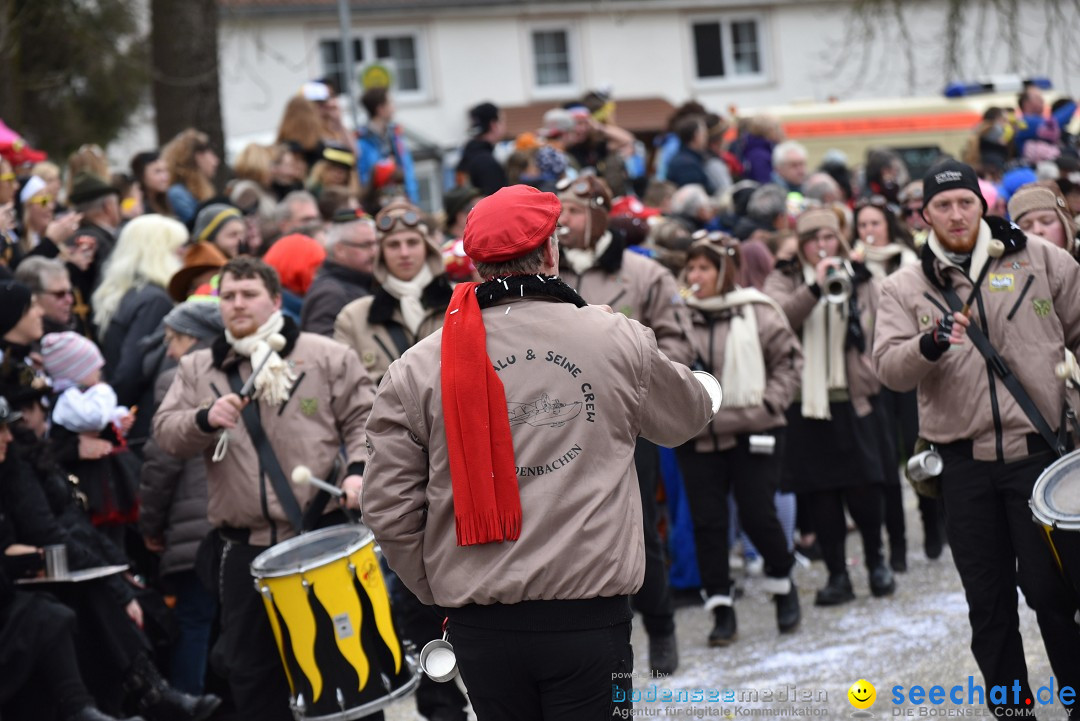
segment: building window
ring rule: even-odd
[[[535,83],[537,87],[567,86],[572,84],[572,71],[568,30],[534,30],[532,35]]]
[[[764,49],[762,41],[762,22],[756,18],[699,20],[692,23],[692,32],[696,78],[700,80],[724,80],[760,77],[764,75]]]
[[[415,33],[397,33],[369,32],[353,38],[353,49],[355,65],[351,73],[346,73],[340,40],[328,39],[320,42],[320,56],[323,75],[336,83],[339,90],[343,90],[345,81],[350,81],[358,89],[359,77],[365,66],[373,62],[385,65],[389,68],[392,78],[391,90],[402,96],[418,96],[426,94],[419,35]]]
[[[395,89],[408,92],[421,90],[419,68],[415,37],[411,35],[379,36],[374,37],[375,51],[375,56],[378,61],[390,60],[395,72]]]

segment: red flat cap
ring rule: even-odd
[[[533,187],[524,185],[516,185],[503,188],[478,202],[468,215],[463,237],[464,251],[475,262],[493,263],[504,262],[523,255],[535,249],[550,238],[554,231],[561,212],[561,204],[555,194],[541,191]]]

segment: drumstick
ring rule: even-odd
[[[314,476],[309,468],[303,465],[297,465],[292,472],[292,479],[293,483],[299,485],[310,484],[338,498],[344,497],[345,493],[342,489]]]
[[[969,315],[970,308],[975,299],[977,293],[988,272],[990,265],[990,260],[1000,258],[1004,253],[1005,247],[1002,241],[993,238],[989,243],[987,248],[988,258],[981,270],[977,279],[973,286],[972,292],[960,311],[965,316]]]

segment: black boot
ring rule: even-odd
[[[651,671],[659,675],[670,675],[677,669],[679,661],[678,649],[675,632],[665,635],[649,634],[649,661]]]
[[[902,542],[898,542],[890,545],[890,558],[889,565],[894,572],[901,573],[906,572],[908,568],[906,558],[906,543]]]
[[[714,647],[727,646],[737,639],[737,625],[736,616],[732,605],[717,605],[712,610],[714,625],[708,637],[708,645]]]
[[[883,561],[870,570],[869,581],[870,589],[873,596],[880,597],[891,595],[896,590],[896,584],[891,570]]]
[[[827,585],[816,593],[815,606],[830,606],[843,604],[854,600],[855,596],[849,574],[845,571],[837,574],[830,574]]]
[[[102,712],[93,706],[87,706],[71,716],[66,717],[65,721],[121,721],[113,717]],[[145,721],[141,716],[139,717],[131,717],[122,721]]]
[[[801,611],[797,588],[791,582],[791,587],[788,593],[774,596],[774,600],[776,604],[776,616],[779,633],[788,633],[794,631],[801,621]]]
[[[194,696],[183,693],[173,688],[163,679],[151,660],[142,653],[135,660],[124,681],[125,689],[135,701],[139,711],[151,721],[206,721],[221,704],[221,699],[212,694]]]

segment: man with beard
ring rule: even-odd
[[[1080,351],[1080,269],[1067,252],[999,218],[988,216],[973,169],[950,159],[932,167],[925,177],[922,215],[931,229],[919,263],[897,271],[882,285],[873,352],[874,367],[884,384],[897,391],[918,390],[920,435],[938,449],[945,463],[939,482],[946,513],[946,532],[967,598],[972,634],[971,648],[986,681],[988,706],[1016,710],[1033,708],[1017,611],[1017,584],[1035,613],[1058,687],[1080,686],[1080,631],[1074,619],[1079,602],[1063,580],[1041,528],[1032,521],[1028,503],[1038,476],[1066,447],[1055,429],[1063,420],[1064,383],[1055,376],[1055,365],[1070,351]],[[978,348],[984,336],[1004,361],[989,362]],[[994,685],[1020,689],[1003,696],[990,694]],[[1005,246],[1000,258],[993,257],[994,240]],[[1013,374],[1026,394],[1009,389]],[[974,293],[970,308],[962,303]]]
[[[557,187],[562,209],[560,217],[560,277],[589,303],[608,306],[651,328],[659,348],[669,360],[688,365],[694,360],[688,316],[673,275],[659,264],[627,249],[627,241],[622,233],[608,227],[611,193],[606,183],[598,177],[587,175],[573,180],[562,180]],[[634,598],[634,609],[640,612],[649,637],[650,669],[663,674],[673,673],[678,664],[673,605],[657,524],[656,486],[659,474],[659,455],[655,444],[639,438],[635,457],[644,513],[646,568],[644,585]]]
[[[292,486],[283,474],[304,463],[317,477],[336,482],[337,458],[344,447],[346,467],[342,484],[354,499],[359,490],[367,454],[364,428],[375,396],[373,386],[355,354],[348,347],[318,335],[300,332],[295,323],[281,315],[282,287],[276,271],[261,260],[239,255],[221,268],[220,309],[226,330],[207,348],[182,357],[175,379],[154,418],[154,439],[165,452],[182,459],[202,454],[206,460],[209,520],[217,530],[215,579],[219,579],[221,635],[218,644],[237,708],[244,718],[290,721],[289,686],[260,593],[253,586],[248,564],[269,547],[334,520],[325,496],[309,485]],[[239,395],[253,368],[259,368],[250,397]]]

